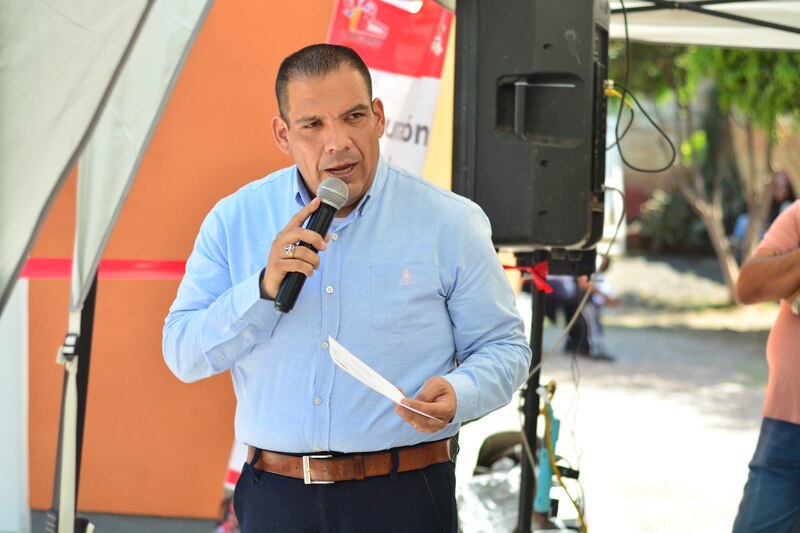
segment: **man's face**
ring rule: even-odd
[[[370,187],[376,171],[379,154],[379,139],[385,131],[385,119],[382,101],[376,99],[370,102],[365,82],[360,73],[348,66],[343,66],[338,70],[320,77],[296,79],[288,83],[286,122],[278,115],[273,120],[273,130],[278,146],[283,152],[292,156],[310,193],[315,194],[320,183],[330,177],[337,177],[346,183],[349,191],[349,201],[339,213],[339,217],[348,214]]]

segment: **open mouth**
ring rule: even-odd
[[[356,166],[356,162],[348,164],[330,167],[324,171],[332,176],[339,177],[339,178],[346,177],[352,174]]]

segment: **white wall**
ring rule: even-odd
[[[27,423],[28,409],[28,280],[20,279],[0,317],[0,429],[0,503],[0,532],[30,532],[30,513],[28,503],[28,427]]]

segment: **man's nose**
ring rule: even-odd
[[[325,141],[325,152],[334,153],[349,149],[352,145],[348,129],[343,124],[337,123],[332,123],[327,130]]]

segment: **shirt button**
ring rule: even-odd
[[[314,404],[316,405],[320,405],[321,403],[321,399],[320,397],[316,397],[314,400]]]
[[[329,345],[327,341],[323,341],[321,344],[321,348],[324,349],[328,349]]]
[[[337,239],[338,241],[338,235],[337,233],[333,233],[331,236],[332,240],[336,241]]]
[[[334,290],[332,286],[327,286],[325,290],[327,294],[332,294]]]

